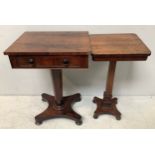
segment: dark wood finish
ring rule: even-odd
[[[97,35],[91,35],[90,37],[92,49],[92,59],[95,61],[110,61],[106,86],[106,90],[105,90],[103,99],[97,98],[99,97],[94,97],[93,102],[97,104],[97,108],[95,112],[94,113],[94,118],[99,118],[97,117],[101,114],[110,114],[115,116],[117,120],[121,120],[121,113],[118,111],[116,106],[117,102],[117,98],[113,98],[112,95],[113,86],[115,70],[117,61],[125,61],[146,60],[147,58],[151,53],[149,49],[146,46],[136,34],[99,34]]]
[[[88,32],[25,32],[22,36],[13,43],[4,53],[4,54],[9,55],[10,61],[13,69],[14,68],[88,68],[88,54],[90,51],[90,46]]]
[[[52,75],[53,79],[52,77],[53,81],[55,96],[55,101],[56,101],[58,106],[61,106],[62,102],[63,93],[63,89],[62,76],[62,71],[60,70],[52,70]]]
[[[21,35],[21,37],[14,42],[4,53],[4,54],[9,55],[52,55],[58,55],[62,56],[63,55],[88,55],[88,52],[90,52],[90,44],[89,39],[88,32],[79,32],[81,31],[73,32],[65,32],[61,31],[63,32],[26,32]]]
[[[88,56],[86,55],[74,55],[58,56],[37,56],[32,55],[28,56],[9,56],[12,67],[13,68],[88,68]]]
[[[111,61],[109,65],[108,73],[106,85],[106,97],[112,97],[112,93],[113,87],[114,78],[116,66],[116,61]]]
[[[42,124],[43,121],[53,118],[68,118],[74,120],[77,125],[81,125],[82,124],[82,120],[81,116],[74,111],[73,112],[72,105],[72,104],[81,100],[80,94],[76,94],[69,96],[63,97],[62,100],[64,107],[63,105],[63,109],[59,109],[57,106],[57,104],[55,100],[55,97],[47,94],[42,94],[43,101],[44,100],[46,100],[48,104],[48,108],[43,112],[35,117],[36,123],[38,125]]]
[[[36,124],[41,124],[43,121],[51,118],[62,117],[68,118],[74,120],[78,125],[82,124],[82,119],[80,115],[73,111],[72,104],[81,100],[80,94],[75,94],[70,96],[64,97],[63,96],[62,68],[88,68],[88,54],[90,51],[90,42],[88,32],[25,32],[22,36],[13,43],[3,54],[9,55],[10,63],[11,61],[12,68],[51,68],[52,70],[53,81],[54,91],[55,95],[53,96],[43,93],[42,96],[42,100],[48,102],[48,108],[42,113],[35,117]]]
[[[98,34],[96,35],[91,35],[90,37],[92,49],[92,57],[94,61],[127,61],[142,60],[146,60],[147,58],[151,53],[149,49],[147,47],[142,41],[136,34]]]
[[[56,70],[52,70],[53,81],[54,85],[55,97],[47,94],[42,94],[42,100],[48,102],[48,108],[43,112],[37,116],[35,118],[37,124],[41,124],[45,120],[52,118],[59,117],[64,117],[72,119],[79,125],[82,123],[81,116],[72,110],[72,105],[73,103],[81,100],[80,94],[70,95],[72,96],[63,97],[62,88],[62,73],[60,68],[88,68],[88,53],[92,50],[92,57],[94,61],[110,61],[109,69],[108,74],[106,88],[103,99],[95,97],[93,101],[97,104],[97,108],[94,114],[94,118],[96,118],[101,114],[111,114],[115,116],[117,120],[121,119],[121,113],[117,110],[116,106],[117,102],[117,98],[112,98],[112,93],[116,61],[141,60],[146,60],[151,53],[150,51],[137,35],[133,34],[114,34],[94,35],[88,36],[88,32],[25,32],[22,36],[13,43],[3,54],[9,55],[10,63],[11,61],[12,68],[47,68],[58,69]],[[90,42],[92,48],[90,50]]]
[[[99,118],[97,117],[101,114],[110,114],[115,116],[117,120],[120,120],[121,118],[121,113],[117,110],[116,106],[117,102],[117,98],[112,98],[112,94],[114,78],[115,70],[116,66],[116,62],[115,61],[111,61],[109,65],[108,75],[107,77],[106,90],[105,90],[103,99],[97,98],[99,97],[94,97],[93,102],[97,104],[97,108],[95,112],[94,113],[94,118]]]
[[[75,112],[72,108],[72,105],[73,103],[81,101],[81,95],[79,94],[80,93],[69,96],[63,97],[62,86],[62,71],[60,70],[52,70],[53,81],[54,87],[55,96],[53,96],[43,93],[42,96],[42,100],[48,103],[48,108],[43,112],[35,117],[36,123],[37,125],[42,124],[43,121],[53,118],[64,117],[62,118],[67,118],[71,119],[75,121],[77,125],[81,125],[82,123],[82,119],[80,115]]]

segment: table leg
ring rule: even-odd
[[[99,97],[94,97],[93,102],[97,104],[97,108],[95,112],[94,113],[94,118],[99,118],[97,117],[101,114],[110,114],[115,116],[117,120],[120,120],[121,118],[121,113],[118,111],[116,106],[117,102],[117,98],[112,98],[112,94],[114,78],[116,66],[116,61],[111,61],[109,64],[108,74],[107,79],[106,85],[106,89],[104,93],[103,99],[97,98]]]
[[[44,121],[53,118],[59,118],[57,117],[67,118],[71,119],[75,121],[77,125],[81,125],[82,124],[82,120],[80,115],[75,112],[72,108],[72,104],[75,102],[81,101],[81,96],[79,93],[69,96],[63,97],[63,89],[62,74],[62,70],[58,69],[56,70],[52,70],[52,74],[53,80],[54,91],[55,95],[53,96],[43,93],[42,96],[42,100],[48,103],[48,108],[43,112],[35,117],[36,123],[36,124],[40,124]]]

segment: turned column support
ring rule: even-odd
[[[63,83],[62,79],[63,81],[62,76],[62,70],[58,69],[55,69],[51,70],[51,71],[53,82],[54,94],[56,103],[58,104],[56,105],[61,105],[62,104],[63,90]]]
[[[48,103],[48,108],[40,114],[35,117],[36,123],[37,124],[41,124],[43,121],[54,118],[60,118],[58,117],[65,118],[66,118],[74,120],[77,125],[81,125],[82,124],[82,120],[81,116],[74,111],[72,107],[72,105],[73,103],[81,101],[81,96],[79,93],[72,95],[63,97],[63,87],[62,74],[62,70],[60,69],[54,69],[51,71],[53,80],[54,96],[49,95],[44,93],[42,95],[42,100]]]
[[[106,87],[105,91],[103,95],[103,99],[97,98],[99,97],[94,97],[93,102],[97,104],[97,108],[95,112],[94,113],[94,118],[98,118],[99,115],[104,114],[110,114],[115,116],[117,120],[120,120],[121,118],[121,113],[117,110],[116,106],[117,102],[117,98],[112,98],[113,85],[114,81],[115,72],[116,66],[116,61],[110,61],[109,64],[107,79],[106,83]]]
[[[108,98],[112,98],[113,85],[114,81],[116,66],[116,61],[110,61],[109,64],[108,73],[106,83],[106,89],[103,95],[105,99],[107,97]]]

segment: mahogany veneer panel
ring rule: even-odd
[[[87,55],[90,50],[90,46],[88,32],[79,32],[81,31],[73,32],[64,32],[58,31],[60,32],[27,32],[23,33],[21,37],[14,42],[4,53],[8,55],[82,55]]]
[[[94,35],[90,35],[91,44],[92,50],[92,54],[93,60],[98,61],[115,61],[119,60],[123,61],[130,60],[146,60],[147,58],[151,53],[149,49],[147,47],[142,41],[136,34],[98,34]]]

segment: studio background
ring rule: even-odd
[[[117,63],[115,80],[114,85],[114,96],[151,96],[155,95],[155,81],[154,83],[155,75],[155,53],[154,55],[155,47],[155,26],[92,26],[43,26],[0,26],[0,95],[39,95],[44,92],[52,94],[53,92],[52,81],[51,77],[50,70],[46,69],[12,69],[8,57],[3,54],[4,50],[10,46],[24,31],[89,31],[90,34],[107,33],[136,33],[150,49],[152,53],[151,56],[149,56],[147,61],[137,61],[119,62]],[[79,92],[83,95],[88,96],[102,96],[103,92],[105,88],[107,72],[108,68],[108,62],[93,62],[90,56],[89,61],[89,69],[63,69],[64,94],[70,94]]]

